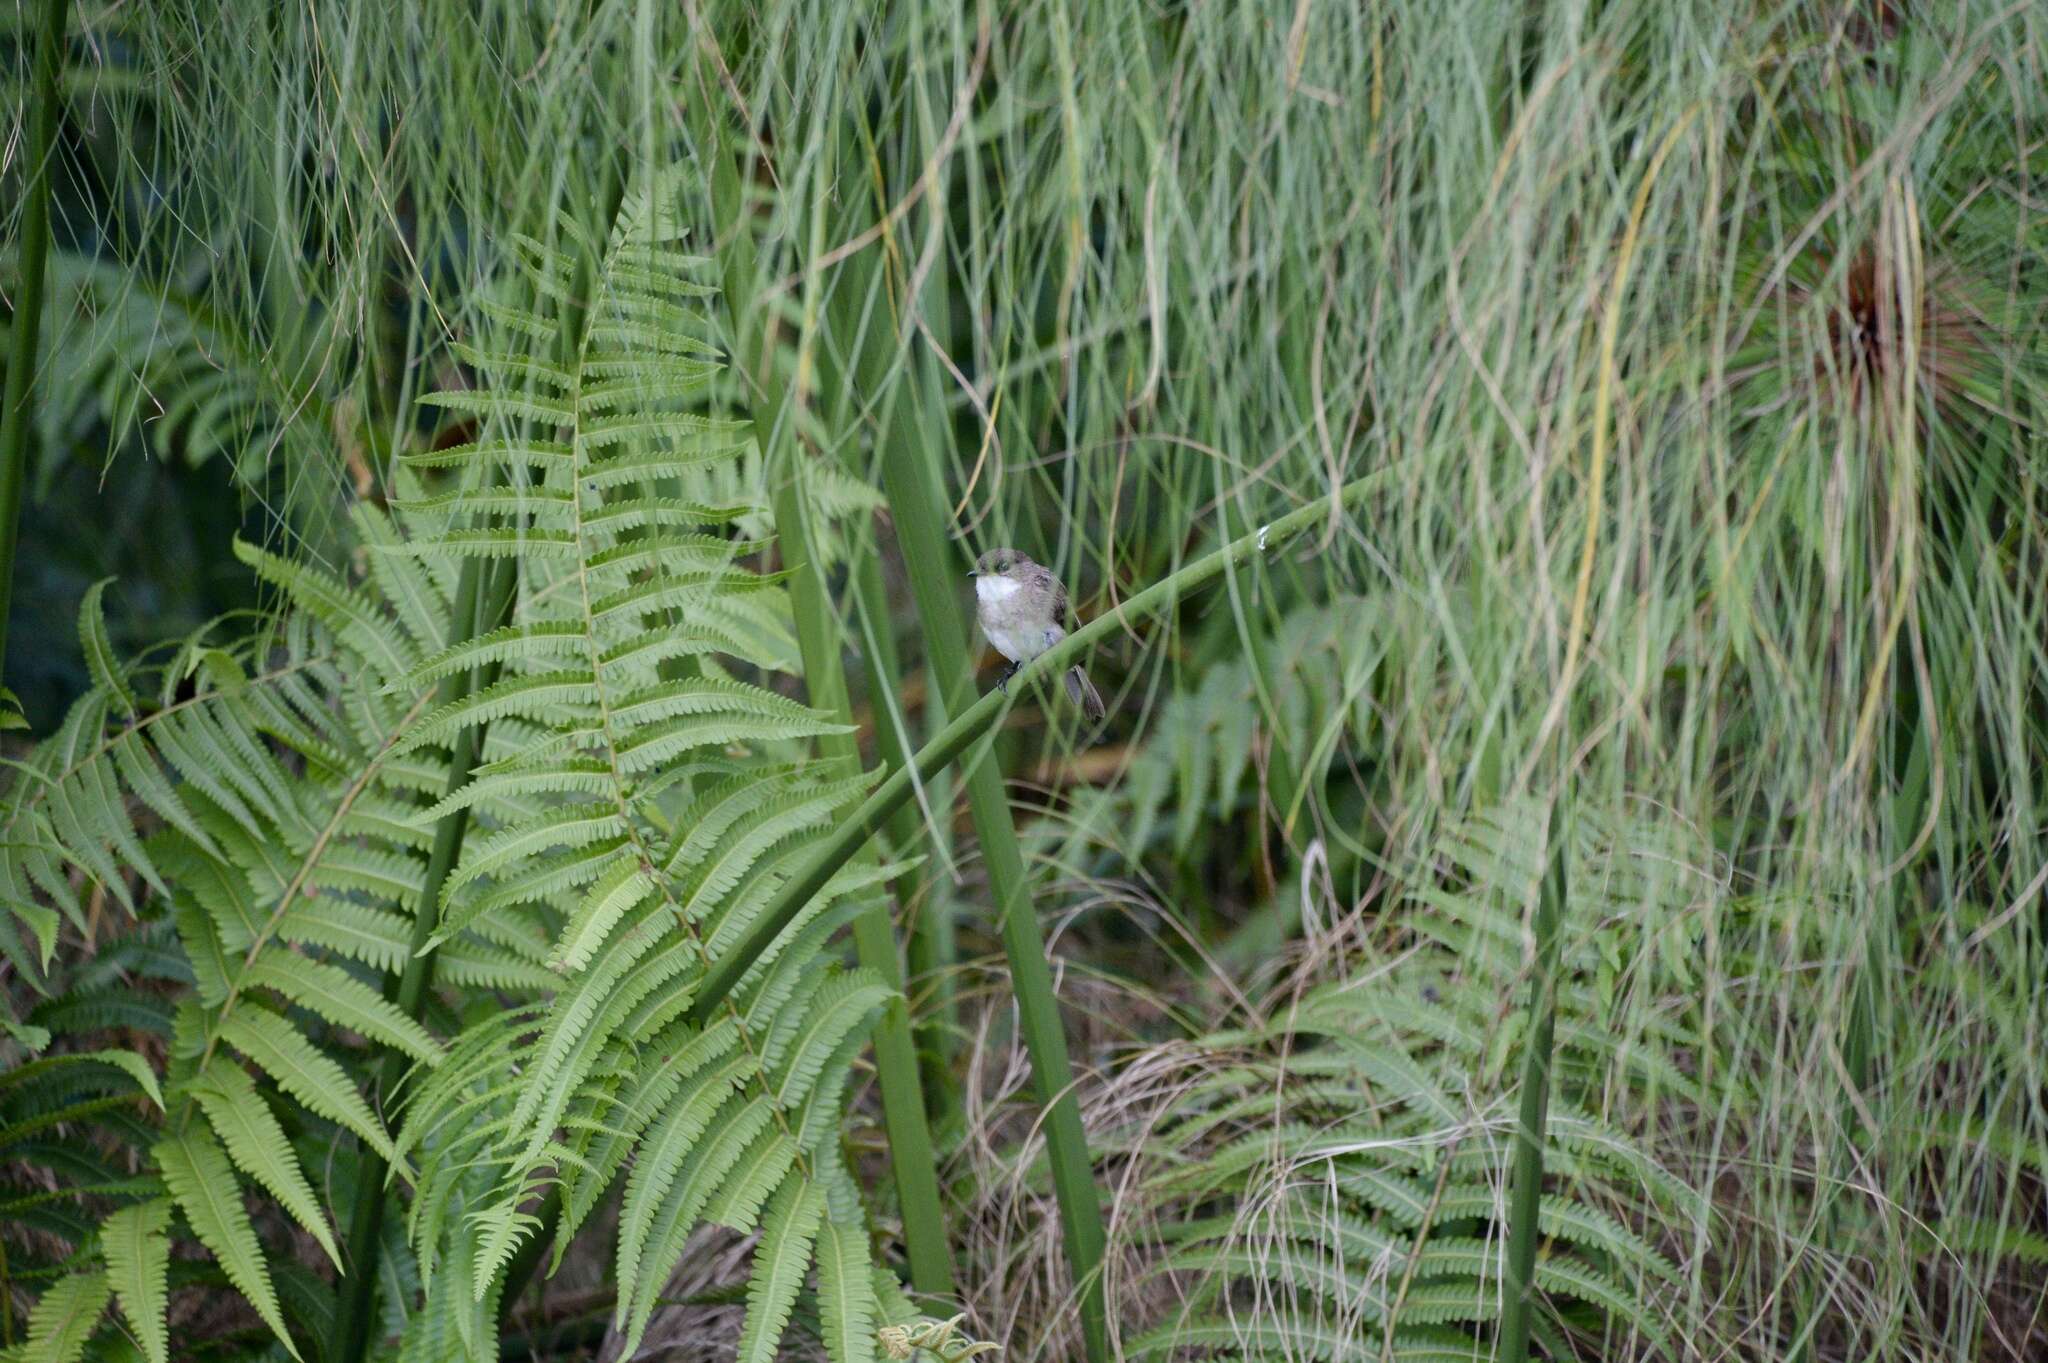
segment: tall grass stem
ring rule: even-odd
[[[1569,832],[1563,811],[1565,800],[1561,793],[1551,808],[1547,841],[1549,859],[1533,919],[1533,965],[1523,1031],[1524,1043],[1508,1227],[1501,1336],[1497,1356],[1503,1363],[1527,1363],[1544,1165],[1544,1146],[1555,1023],[1560,925],[1567,888],[1566,872]]]
[[[709,184],[724,302],[732,329],[736,360],[750,377],[749,391],[759,395],[752,427],[771,481],[778,544],[790,576],[790,591],[810,703],[850,726],[853,714],[839,646],[844,627],[834,606],[806,504],[793,395],[777,367],[774,334],[767,309],[751,307],[757,280],[755,247],[747,222],[743,180],[731,156],[711,155]],[[897,951],[886,898],[878,898],[855,919],[853,932],[858,959],[895,990],[875,1029],[874,1044],[893,1176],[899,1199],[912,1283],[921,1293],[948,1297],[953,1291],[951,1260],[937,1186],[936,1167]],[[849,772],[859,768],[858,737],[851,731],[821,737],[818,748],[826,761]],[[724,122],[706,111],[705,135],[717,139]],[[815,299],[805,308],[805,329],[817,326]],[[873,847],[863,847],[860,857],[874,861]]]
[[[12,332],[0,418],[0,671],[4,671],[13,572],[33,417],[40,327],[49,252],[49,203],[60,96],[58,82],[63,53],[68,0],[47,0],[37,39],[27,145],[19,150],[23,166],[24,195]]]

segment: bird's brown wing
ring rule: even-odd
[[[1069,616],[1069,603],[1067,593],[1062,582],[1044,565],[1032,564],[1030,571],[1035,581],[1050,588],[1052,595],[1052,613],[1054,622],[1064,628]]]

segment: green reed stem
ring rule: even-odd
[[[63,54],[67,0],[47,0],[37,43],[26,147],[20,149],[25,196],[18,256],[19,266],[4,394],[0,402],[0,669],[4,669],[13,570],[34,410],[34,386],[49,247],[50,182],[59,102],[58,78]]]
[[[953,971],[957,955],[952,900],[943,869],[925,887],[916,868],[901,875],[892,887],[910,919],[905,944],[909,979],[927,984],[929,1004],[919,1011],[916,1032],[927,1107],[943,1131],[961,1118],[951,1064],[956,1045],[958,1005]],[[852,582],[862,621],[861,643],[868,660],[879,755],[884,769],[903,768],[913,759],[916,748],[902,700],[905,675],[890,629],[891,617],[878,549],[868,545],[858,553]],[[887,842],[899,854],[919,846],[928,831],[944,857],[948,849],[949,831],[944,822],[952,806],[952,786],[943,775],[924,796],[935,818],[928,825],[914,804],[904,803],[887,822]],[[934,687],[926,690],[926,713],[942,725],[946,711]]]
[[[1078,1290],[1084,1339],[1090,1363],[1104,1363],[1110,1358],[1101,1270],[1105,1239],[1100,1198],[1082,1122],[1049,962],[1000,770],[993,760],[971,763],[965,775],[968,800],[992,889],[1038,1100],[1045,1113],[1044,1130],[1069,1264]],[[926,640],[928,672],[952,709],[963,708],[973,686],[970,651],[957,604],[964,566],[949,547],[936,480],[919,444],[911,407],[898,397],[883,421],[883,477]],[[871,323],[864,333],[859,368],[865,387],[877,391],[891,359],[893,328]]]
[[[754,434],[771,477],[777,536],[786,569],[810,704],[850,726],[852,714],[840,647],[842,628],[810,526],[791,394],[776,365],[774,333],[765,323],[766,309],[749,307],[758,284],[755,247],[747,223],[743,180],[731,156],[711,156],[710,192],[724,299],[735,340],[735,355],[755,396]],[[912,1283],[922,1293],[949,1296],[953,1291],[951,1259],[939,1197],[936,1169],[898,956],[886,898],[878,898],[853,921],[857,958],[895,990],[875,1029],[874,1044],[892,1170],[899,1198]],[[844,774],[859,770],[858,738],[850,731],[819,739],[821,756]],[[806,301],[804,330],[813,333],[817,316],[815,290]],[[723,128],[723,119],[706,118],[706,129]],[[873,862],[874,850],[863,846],[859,857]]]
[[[1565,898],[1568,839],[1561,794],[1551,809],[1548,834],[1549,861],[1534,917],[1534,964],[1524,1030],[1525,1041],[1508,1229],[1504,1308],[1497,1356],[1502,1363],[1527,1363],[1544,1158],[1543,1148],[1555,1023],[1560,921]]]

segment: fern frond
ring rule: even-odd
[[[723,1184],[702,1211],[704,1221],[743,1233],[752,1231],[764,1203],[784,1183],[799,1155],[794,1135],[781,1130],[770,1130],[754,1141],[730,1170]]]
[[[126,1206],[110,1215],[101,1227],[101,1241],[113,1292],[149,1363],[167,1363],[169,1352],[167,1316],[170,1246],[167,1231],[173,1207],[168,1199],[159,1198]]]
[[[285,1327],[263,1250],[248,1217],[228,1158],[209,1131],[195,1124],[181,1133],[168,1136],[152,1149],[167,1186],[196,1236],[214,1256],[238,1291],[246,1298],[294,1358],[300,1357]]]
[[[637,1271],[630,1313],[625,1322],[626,1335],[635,1347],[651,1317],[661,1287],[680,1260],[690,1234],[715,1192],[775,1116],[765,1098],[736,1098],[711,1122],[691,1163],[661,1201],[645,1215],[645,1247]],[[627,1278],[622,1264],[620,1276],[622,1302]]]
[[[431,1067],[441,1059],[440,1047],[426,1030],[374,990],[337,967],[286,951],[273,949],[262,952],[241,975],[242,988],[265,988],[339,1026],[346,1027],[403,1053]]]
[[[192,1085],[193,1094],[235,1166],[270,1192],[301,1227],[314,1237],[338,1269],[343,1266],[328,1223],[283,1130],[248,1075],[237,1066],[216,1058]]]
[[[49,1020],[73,1032],[132,1024],[167,1036],[175,1083],[164,1084],[141,1056],[85,1048],[66,1052],[64,1068],[122,1073],[163,1111],[162,1120],[136,1121],[134,1098],[110,1096],[46,1107],[49,1122],[93,1122],[132,1150],[142,1177],[113,1180],[51,1147],[15,1147],[116,1203],[102,1233],[125,1312],[149,1314],[146,1280],[171,1227],[131,1224],[167,1185],[188,1226],[281,1340],[287,1313],[330,1311],[324,1288],[287,1259],[267,1264],[242,1207],[238,1171],[336,1259],[330,1212],[300,1166],[245,1059],[293,1100],[322,1137],[344,1129],[377,1153],[391,1153],[391,1139],[361,1093],[359,1036],[433,1068],[441,1045],[354,971],[403,968],[431,839],[410,822],[425,794],[447,788],[447,757],[430,744],[399,750],[426,710],[425,687],[405,678],[450,635],[452,575],[438,561],[371,553],[367,577],[343,579],[242,544],[240,557],[281,594],[282,610],[245,638],[220,639],[217,625],[190,638],[153,671],[114,660],[92,595],[80,627],[96,685],[24,762],[0,806],[0,889],[45,943],[62,915],[81,923],[86,890],[140,909],[138,887],[149,889],[167,932],[154,928],[179,1008],[163,1007],[154,994],[75,989],[50,1002]],[[456,977],[533,990],[545,979],[537,949],[521,957],[522,927],[499,910],[443,934]],[[377,549],[403,547],[408,530],[368,506],[355,513],[362,542]],[[76,1246],[90,1243],[91,1222],[26,1211]],[[45,1115],[10,1124],[8,1137],[33,1139]],[[45,1071],[22,1066],[15,1082],[43,1086]],[[134,1322],[136,1338],[152,1352],[152,1325]],[[504,811],[494,795],[479,802],[491,818]],[[36,962],[22,959],[23,978],[38,980]],[[145,841],[137,818],[157,824]]]
[[[238,539],[233,543],[236,557],[254,569],[260,577],[287,591],[293,601],[327,626],[338,638],[357,650],[370,665],[385,675],[404,675],[412,663],[412,649],[394,627],[392,621],[362,593],[338,581],[318,569],[288,561]]]
[[[386,972],[402,967],[408,939],[408,921],[399,914],[331,894],[298,899],[287,910],[279,926],[279,939],[304,947],[317,948]]]
[[[869,1248],[866,1227],[828,1218],[818,1234],[817,1249],[819,1311],[828,1354],[840,1363],[871,1363],[875,1356],[875,1299],[870,1274]]]
[[[551,967],[565,973],[585,967],[602,941],[622,917],[645,902],[654,889],[651,867],[646,868],[628,859],[621,859],[591,887],[566,925],[548,962]]]
[[[757,1251],[747,1290],[747,1315],[737,1350],[738,1363],[774,1363],[778,1341],[786,1327],[812,1258],[812,1248],[822,1222],[826,1202],[822,1186],[806,1178],[790,1178],[783,1183],[765,1214],[761,1239],[763,1250]]]
[[[388,1161],[396,1161],[391,1140],[342,1067],[299,1032],[286,1019],[260,1009],[246,1008],[234,1011],[220,1027],[219,1038],[268,1073],[280,1087],[312,1111],[349,1129]]]
[[[417,688],[458,672],[548,654],[567,657],[581,657],[586,650],[585,638],[577,621],[556,620],[511,625],[461,641],[423,660],[401,681],[390,684],[393,690]]]
[[[726,1056],[739,1044],[738,1028],[728,1018],[700,1031],[680,1027],[677,1035],[658,1037],[651,1047],[653,1059],[635,1072],[625,1093],[606,1096],[609,1125],[593,1134],[586,1148],[585,1168],[565,1179],[563,1221],[558,1244],[563,1245],[593,1209],[632,1150],[658,1118],[672,1119],[677,1092],[703,1067]],[[751,1061],[734,1067],[721,1081],[726,1090],[752,1069]],[[709,1117],[710,1106],[703,1110],[703,1120],[682,1136],[686,1143],[696,1141]],[[658,1163],[667,1157],[650,1153],[644,1157]],[[711,1088],[721,1088],[720,1077],[710,1080]],[[674,1140],[674,1135],[650,1139]]]
[[[514,620],[495,634],[427,653],[384,689],[397,696],[483,665],[502,668],[496,684],[424,715],[392,744],[398,758],[431,754],[463,729],[489,720],[493,742],[474,771],[414,810],[414,828],[467,809],[478,823],[444,885],[437,945],[481,938],[544,961],[557,986],[544,1011],[423,1072],[402,1143],[421,1163],[409,1236],[433,1294],[443,1290],[433,1266],[463,1257],[475,1297],[531,1228],[521,1209],[534,1188],[558,1186],[564,1211],[556,1251],[587,1219],[620,1169],[628,1169],[618,1229],[618,1326],[636,1341],[687,1237],[708,1216],[746,1227],[769,1217],[757,1254],[772,1266],[749,1348],[772,1352],[803,1264],[818,1197],[787,1190],[819,1186],[813,1157],[830,1147],[867,1019],[889,994],[874,977],[842,976],[827,947],[838,904],[877,883],[855,877],[829,886],[708,1019],[690,1015],[699,985],[865,779],[794,764],[814,738],[845,730],[745,669],[782,667],[791,652],[782,578],[748,565],[764,544],[733,532],[770,500],[747,462],[747,427],[702,410],[718,355],[701,339],[699,263],[672,247],[678,230],[663,194],[636,186],[603,249],[566,226],[559,246],[517,237],[517,281],[544,299],[588,298],[573,331],[523,305],[487,307],[498,333],[466,343],[480,385],[429,400],[483,426],[470,445],[409,461],[420,476],[445,467],[455,483],[403,501],[405,562],[444,565],[480,555],[520,554],[523,586]],[[509,471],[485,493],[467,491],[487,468]],[[847,1347],[871,1354],[872,1329]],[[855,1277],[873,1293],[864,1254]]]
[[[68,1273],[43,1294],[30,1314],[23,1358],[29,1363],[74,1363],[81,1358],[96,1324],[113,1291],[106,1273],[94,1269]]]
[[[642,1144],[624,1195],[616,1257],[620,1299],[615,1319],[622,1328],[637,1297],[643,1259],[654,1236],[657,1219],[687,1162],[700,1148],[715,1116],[723,1113],[728,1126],[741,1109],[725,1110],[735,1086],[754,1065],[751,1056],[739,1056],[687,1085],[685,1092],[673,1099],[669,1113],[651,1129]],[[766,1110],[759,1110],[758,1120],[766,1121]]]
[[[823,1069],[826,1061],[851,1031],[882,1006],[893,993],[874,973],[863,968],[834,978],[813,993],[797,1033],[788,1047],[788,1057],[769,1077],[769,1090],[776,1102],[787,1110],[800,1106]]]
[[[164,1098],[154,1072],[140,1055],[123,1048],[89,1052],[76,1052],[40,1058],[15,1067],[0,1076],[0,1092],[36,1081],[57,1071],[80,1065],[106,1066],[117,1070],[129,1077],[161,1111],[164,1106]]]

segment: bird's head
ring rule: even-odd
[[[1007,576],[1028,563],[1029,559],[1019,551],[1009,548],[996,548],[987,551],[982,555],[969,575],[974,577],[987,576]]]

